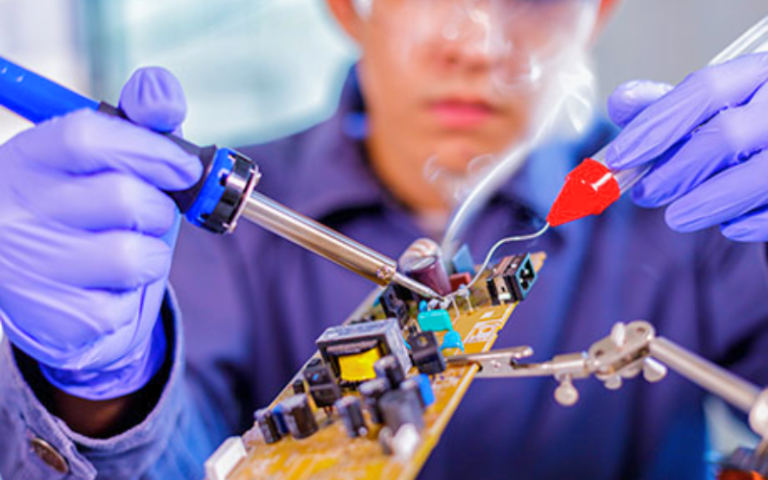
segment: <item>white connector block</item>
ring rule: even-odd
[[[226,478],[234,469],[247,455],[244,443],[241,437],[230,437],[218,448],[204,464],[205,472],[207,480],[226,480]]]

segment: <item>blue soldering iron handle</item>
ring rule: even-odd
[[[25,69],[0,56],[0,104],[20,116],[36,124],[78,110],[85,109],[98,110],[99,103],[72,91]]]
[[[230,232],[236,223],[240,199],[235,185],[249,180],[259,173],[251,160],[234,151],[213,146],[201,147],[174,135],[163,134],[188,153],[199,158],[203,166],[203,174],[199,182],[188,190],[168,193],[191,223],[217,233]],[[36,124],[83,109],[89,109],[128,120],[122,111],[106,103],[100,103],[72,91],[54,82],[21,67],[0,56],[0,105]]]

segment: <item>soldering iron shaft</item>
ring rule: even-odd
[[[427,298],[442,298],[438,294],[424,285],[397,272],[397,262],[335,231],[316,221],[294,211],[257,192],[253,192],[248,198],[242,212],[241,216],[279,236],[330,260],[374,282],[384,286],[394,282]]]

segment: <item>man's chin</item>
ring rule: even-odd
[[[448,173],[459,175],[466,174],[467,170],[481,162],[489,161],[496,156],[496,152],[488,148],[483,148],[476,145],[470,145],[457,143],[451,144],[441,145],[441,148],[435,150],[436,152],[433,157],[433,162]]]

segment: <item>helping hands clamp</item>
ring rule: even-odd
[[[533,355],[533,348],[525,346],[476,354],[459,355],[447,358],[450,365],[478,364],[480,368],[475,378],[503,378],[554,377],[559,383],[554,395],[557,402],[565,406],[572,406],[578,401],[579,395],[573,381],[594,376],[610,390],[620,389],[624,379],[634,378],[641,374],[648,382],[658,382],[666,376],[668,367],[699,386],[748,414],[750,427],[762,440],[756,453],[761,456],[768,454],[768,389],[762,390],[711,362],[662,337],[657,337],[651,324],[644,321],[635,321],[628,324],[620,323],[615,324],[610,335],[592,344],[588,351],[555,356],[550,360],[539,363],[523,363],[519,361]]]

